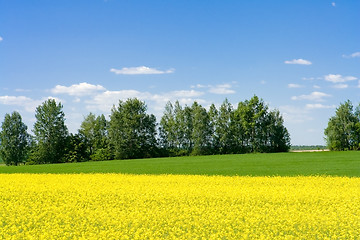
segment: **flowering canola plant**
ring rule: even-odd
[[[170,175],[83,174],[0,174],[0,239],[358,239],[360,235],[360,178],[334,177],[244,177]]]

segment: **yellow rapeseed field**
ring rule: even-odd
[[[101,174],[0,174],[0,239],[7,239],[360,239],[360,178],[334,177],[235,177],[213,176],[147,175]]]

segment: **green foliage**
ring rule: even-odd
[[[111,143],[113,145],[115,153],[115,157],[119,159],[140,158],[155,156],[157,146],[156,135],[156,121],[155,116],[146,114],[146,107],[145,103],[135,98],[136,99],[128,99],[126,102],[120,101],[118,107],[114,106],[112,110],[109,131]]]
[[[112,150],[109,148],[98,148],[90,157],[91,161],[104,161],[113,159],[113,157]]]
[[[49,99],[41,105],[36,108],[36,121],[34,125],[34,132],[37,143],[36,149],[33,153],[31,160],[36,163],[53,163],[64,162],[64,158],[63,158],[66,153],[66,149],[68,137],[68,130],[65,124],[65,115],[62,109],[63,107],[60,102],[58,105],[55,100]]]
[[[27,158],[29,152],[30,140],[30,136],[27,132],[27,127],[22,121],[21,115],[17,112],[13,112],[12,114],[6,114],[4,121],[1,126],[2,130],[0,133],[0,155],[2,159],[6,165],[17,165],[25,162]]]
[[[270,111],[264,101],[256,96],[238,104],[238,108],[234,110],[226,98],[218,111],[213,103],[208,111],[195,101],[191,107],[186,106],[182,108],[177,101],[174,106],[170,102],[166,105],[164,114],[160,122],[160,134],[162,146],[168,150],[170,156],[191,155],[221,154],[259,152],[285,152],[289,150],[290,146],[290,136],[283,124],[283,119],[278,110]]]
[[[106,120],[104,114],[96,117],[94,114],[90,113],[83,121],[79,130],[79,133],[85,141],[87,155],[93,160],[100,157],[100,152],[107,151],[106,158],[103,160],[108,160],[112,159],[112,155],[108,131],[109,125],[108,121]]]
[[[360,105],[354,112],[353,106],[350,100],[340,104],[340,106],[336,110],[335,115],[329,119],[328,125],[324,132],[328,147],[331,150],[336,150],[340,151],[345,150],[358,150],[360,146]]]

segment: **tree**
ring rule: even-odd
[[[144,102],[143,102],[135,98],[133,99],[128,99],[126,102],[120,101],[117,107],[114,106],[112,110],[109,131],[111,143],[113,144],[116,158],[123,159],[129,159],[149,157],[154,157],[157,151],[156,130],[156,120],[155,116],[146,114],[147,108]]]
[[[54,99],[49,99],[41,105],[36,108],[36,115],[35,113],[36,120],[33,131],[37,142],[37,147],[32,157],[32,161],[36,163],[56,163],[65,161],[64,156],[66,149],[68,137],[68,130],[65,124],[65,115],[62,109],[63,107],[61,103],[57,104]]]
[[[168,102],[165,107],[165,110],[162,117],[160,121],[159,134],[160,132],[160,143],[162,148],[163,148],[170,153],[170,155],[176,154],[176,152],[178,148],[177,127],[175,123],[175,117],[174,108],[171,102]]]
[[[329,120],[327,128],[324,131],[326,141],[328,146],[330,150],[344,150],[359,149],[359,135],[360,133],[359,128],[360,124],[359,113],[359,108],[354,113],[353,106],[350,100],[343,103],[336,109],[335,116],[331,117]]]
[[[234,135],[232,131],[231,122],[233,118],[232,116],[233,114],[233,108],[231,104],[229,103],[228,99],[225,99],[221,106],[220,105],[217,121],[216,135],[219,137],[219,152],[222,154],[228,154],[233,152],[234,145]]]
[[[287,129],[286,129],[284,125],[283,126],[284,121],[279,111],[278,110],[274,110],[269,113],[268,117],[269,117],[267,134],[266,138],[267,150],[266,152],[287,152],[290,148],[291,144],[290,143],[290,136]]]
[[[109,140],[108,131],[109,124],[104,115],[97,116],[91,113],[83,119],[85,120],[81,124],[79,131],[79,135],[85,140],[86,150],[91,160],[99,161],[102,160],[108,160],[112,159],[112,151]]]
[[[192,155],[202,155],[207,154],[210,152],[211,140],[211,134],[210,121],[209,116],[205,108],[204,108],[195,101],[192,106],[191,108],[192,118],[192,127],[191,140],[193,143]]]
[[[0,153],[1,157],[6,165],[17,165],[26,161],[29,152],[30,140],[30,136],[27,132],[27,127],[22,121],[21,115],[17,112],[13,112],[12,114],[6,114],[4,121],[2,124],[2,130],[0,133]]]

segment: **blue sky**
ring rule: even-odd
[[[167,101],[179,100],[183,104],[190,104],[196,100],[207,108],[212,102],[219,106],[226,97],[236,106],[238,102],[250,98],[255,94],[262,98],[272,109],[277,108],[282,114],[294,145],[324,144],[323,131],[338,105],[349,98],[355,106],[359,104],[360,88],[360,1],[355,0],[329,1],[325,0],[313,1],[215,1],[146,1],[134,0],[50,1],[0,0],[0,121],[4,120],[4,115],[16,110],[20,112],[29,129],[33,128],[35,108],[48,98],[54,98],[63,103],[69,130],[75,133],[83,119],[89,112],[109,115],[113,104],[133,96],[145,101],[150,112],[160,117]]]

